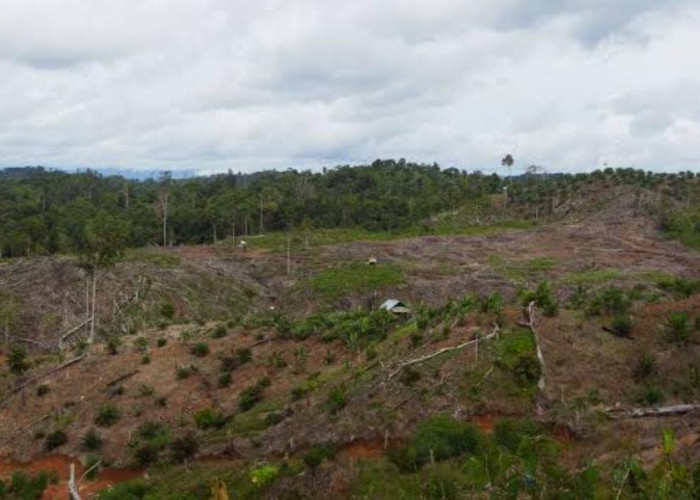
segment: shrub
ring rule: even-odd
[[[219,339],[225,337],[227,334],[227,330],[225,326],[224,325],[220,325],[213,329],[210,333],[210,337],[214,339]]]
[[[114,425],[118,421],[120,417],[120,413],[116,406],[110,403],[108,403],[101,406],[95,419],[95,424],[102,427],[108,427]]]
[[[183,462],[195,455],[198,449],[198,441],[194,433],[188,432],[187,434],[173,441],[170,445],[170,455],[172,460],[177,463]]]
[[[236,359],[240,365],[244,364],[252,360],[252,352],[250,348],[240,348],[236,350]]]
[[[461,422],[449,416],[436,416],[419,423],[414,437],[409,444],[404,447],[389,451],[389,458],[402,470],[407,472],[414,471],[424,464],[432,460],[439,461],[459,456],[468,453],[477,453],[484,447],[485,439],[480,430],[472,424]]]
[[[651,386],[647,387],[643,395],[643,402],[651,406],[655,406],[663,402],[665,398],[662,391],[657,387]]]
[[[688,340],[689,332],[689,323],[687,315],[685,312],[675,312],[670,314],[667,320],[667,325],[670,339],[675,342],[684,342]]]
[[[41,397],[45,395],[49,392],[50,392],[50,388],[47,384],[42,384],[37,387],[37,389],[36,393],[38,397]]]
[[[491,292],[489,295],[482,299],[481,304],[481,309],[483,313],[494,315],[500,315],[503,313],[504,303],[503,298],[499,292]]]
[[[204,357],[208,355],[210,351],[208,344],[204,342],[200,342],[196,344],[191,348],[191,353],[196,356],[199,357]]]
[[[19,346],[14,346],[11,350],[7,358],[7,361],[10,372],[16,375],[19,375],[26,371],[29,367],[26,361],[27,353],[25,349]]]
[[[167,338],[163,337],[159,337],[156,342],[157,347],[164,347],[167,343]]]
[[[96,479],[98,475],[100,470],[100,466],[96,464],[100,463],[100,457],[93,455],[88,455],[85,466],[86,470],[85,476],[87,480],[92,480]]]
[[[640,357],[634,370],[634,376],[635,380],[640,381],[646,380],[654,376],[657,372],[657,363],[655,358],[651,354],[647,353],[643,353]]]
[[[141,383],[138,390],[139,396],[144,397],[148,397],[153,395],[155,391],[153,387],[147,384]]]
[[[232,376],[230,372],[223,372],[218,376],[217,385],[220,388],[224,388],[229,387],[232,381]]]
[[[532,384],[538,381],[541,373],[541,368],[539,362],[535,356],[527,354],[521,354],[518,358],[513,368],[513,372],[520,381],[525,384]]]
[[[533,420],[519,420],[506,418],[496,422],[493,435],[494,441],[498,444],[505,447],[515,454],[525,438],[532,437],[543,434],[543,430],[540,424]]]
[[[272,426],[276,425],[284,420],[285,416],[284,412],[269,412],[265,417],[264,422],[266,426]]]
[[[410,386],[414,385],[415,383],[419,381],[421,377],[421,373],[417,370],[410,367],[406,367],[402,372],[400,377],[400,381],[404,384]]]
[[[611,326],[611,330],[617,335],[623,337],[629,337],[632,329],[632,321],[631,317],[625,314],[618,314],[613,318]]]
[[[99,450],[102,446],[103,442],[99,435],[94,429],[90,429],[83,438],[81,442],[81,448],[86,451],[94,451]]]
[[[329,365],[333,364],[336,360],[336,356],[333,352],[329,351],[327,351],[325,356],[324,359],[324,363],[325,365]]]
[[[214,428],[221,428],[228,422],[228,418],[221,410],[208,407],[195,412],[194,417],[194,421],[197,428],[204,430]]]
[[[134,344],[136,348],[137,352],[139,352],[143,353],[147,351],[149,344],[148,339],[144,337],[140,337],[135,340]]]
[[[544,315],[547,316],[556,316],[559,305],[554,295],[550,282],[544,281],[539,283],[534,292],[530,291],[522,293],[522,303],[525,306],[534,301],[536,305],[541,308]]]
[[[344,389],[340,387],[335,387],[329,394],[325,404],[327,411],[332,415],[336,414],[346,406],[346,395]]]
[[[166,303],[163,303],[160,309],[160,313],[164,318],[171,319],[174,317],[175,313],[175,309],[172,303],[168,302],[164,302]]]
[[[335,447],[329,443],[316,443],[302,457],[304,462],[310,469],[315,470],[323,461],[334,457],[336,453]]]
[[[270,385],[270,380],[268,377],[264,377],[256,382],[256,384],[247,388],[240,394],[238,404],[240,410],[245,412],[249,410],[259,402],[262,400],[262,394],[264,389]]]
[[[188,378],[192,375],[193,371],[192,367],[178,366],[176,369],[176,377],[179,381],[180,380]]]
[[[626,313],[631,306],[631,301],[625,292],[616,288],[608,288],[597,294],[590,302],[587,313],[594,316],[603,314],[612,315],[620,315]]]
[[[112,336],[114,337],[110,337],[107,343],[107,350],[110,355],[117,355],[119,351],[119,346],[121,345],[121,341],[118,337]]]
[[[67,435],[62,430],[57,430],[47,435],[45,445],[46,450],[50,451],[64,444],[68,441]]]
[[[144,467],[154,463],[158,461],[160,453],[159,449],[155,446],[151,444],[147,443],[138,447],[134,453],[134,457],[136,462],[139,466]]]

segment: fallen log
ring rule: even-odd
[[[82,328],[89,324],[92,320],[92,318],[89,318],[84,321],[60,337],[60,338],[57,344],[59,349],[62,350],[62,346],[63,342]]]
[[[546,402],[545,390],[546,386],[546,367],[545,360],[543,355],[535,326],[535,301],[531,301],[528,306],[527,311],[527,326],[529,327],[533,334],[536,350],[536,354],[540,367],[540,374],[537,385],[538,389],[538,392],[536,396],[536,410],[538,415],[543,415]]]
[[[700,410],[700,404],[682,404],[680,405],[676,405],[661,407],[657,407],[635,408],[627,410],[620,408],[607,408],[605,411],[613,418],[633,418],[656,417],[663,417],[683,415],[695,411]]]
[[[43,374],[41,374],[27,381],[19,386],[14,388],[11,392],[11,394],[15,394],[21,391],[25,388],[43,379],[55,374],[60,371],[80,361],[86,357],[88,353],[84,353],[72,359],[67,361],[55,368]]]
[[[115,385],[122,381],[135,375],[140,372],[138,371],[140,370],[134,370],[132,371],[122,375],[111,381],[106,384],[106,387],[110,387]]]
[[[494,329],[491,333],[484,337],[474,339],[455,346],[443,348],[415,359],[411,359],[400,363],[396,370],[395,370],[387,377],[386,381],[390,380],[405,368],[412,365],[424,362],[445,353],[462,349],[475,344],[481,341],[485,341],[492,338],[498,334],[499,328],[497,324],[494,324]]]

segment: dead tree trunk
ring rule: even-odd
[[[78,489],[75,477],[75,467],[74,463],[70,463],[70,477],[68,483],[68,491],[70,500],[81,500]]]
[[[91,317],[90,326],[90,332],[89,343],[93,345],[95,333],[95,322],[96,300],[96,294],[97,274],[97,270],[94,269],[92,279],[92,297],[91,312],[90,319]]]
[[[546,401],[545,391],[546,387],[546,366],[535,326],[535,302],[531,301],[528,306],[527,311],[527,317],[528,321],[527,325],[533,333],[536,349],[536,354],[540,367],[540,373],[537,385],[538,389],[538,393],[536,397],[536,410],[538,415],[543,415]]]
[[[695,411],[700,410],[700,404],[680,404],[682,405],[677,405],[662,407],[657,407],[635,408],[628,410],[617,408],[609,408],[605,410],[612,418],[633,418],[656,417],[663,417],[683,415]]]

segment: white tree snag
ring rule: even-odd
[[[69,498],[72,500],[81,500],[75,478],[75,467],[74,463],[70,463],[70,477],[68,483],[68,488]]]
[[[389,374],[386,380],[388,381],[399,373],[406,367],[416,364],[421,363],[440,355],[449,352],[462,349],[474,344],[491,339],[497,335],[499,328],[497,324],[494,324],[494,329],[491,333],[484,337],[479,337],[473,340],[471,340],[455,346],[443,348],[415,359],[406,360],[400,363],[396,370]]]
[[[700,404],[683,404],[679,405],[660,407],[635,408],[628,410],[620,408],[607,408],[605,411],[613,418],[633,418],[656,417],[663,417],[683,415],[695,411],[700,410]]]
[[[542,415],[544,412],[544,404],[546,400],[545,394],[546,382],[546,366],[535,326],[535,301],[531,301],[528,306],[527,311],[527,325],[533,333],[536,349],[536,354],[540,367],[540,374],[537,385],[538,389],[538,393],[536,397],[536,410],[538,415]]]

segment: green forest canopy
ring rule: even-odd
[[[397,231],[413,226],[436,214],[465,207],[477,211],[493,205],[492,199],[507,192],[509,210],[526,207],[527,216],[546,216],[553,208],[553,200],[591,183],[633,184],[641,188],[660,188],[672,198],[697,200],[698,180],[692,172],[673,174],[653,173],[629,168],[573,174],[530,174],[509,178],[424,164],[410,163],[402,160],[375,160],[371,165],[335,167],[318,172],[290,170],[240,174],[229,173],[175,180],[166,171],[156,179],[136,180],[118,176],[104,176],[94,171],[71,173],[35,167],[0,170],[0,257],[10,257],[72,252],[85,237],[85,230],[98,221],[113,221],[126,235],[125,244],[131,248],[152,244],[197,244],[236,235],[285,230],[309,231],[313,228],[361,228],[368,231]],[[693,239],[700,230],[700,216],[696,213],[675,214],[664,219],[668,230]]]

